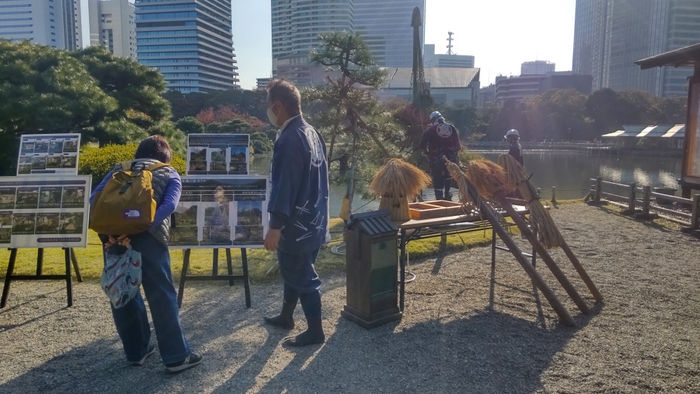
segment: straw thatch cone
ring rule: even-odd
[[[548,249],[559,247],[564,241],[563,237],[557,227],[548,211],[541,203],[535,189],[530,182],[524,167],[511,156],[507,154],[499,156],[499,162],[505,170],[506,176],[506,182],[512,187],[517,187],[524,199],[530,211],[530,220],[534,230],[543,246]]]
[[[410,220],[410,215],[408,203],[425,188],[431,185],[431,179],[426,173],[415,166],[400,159],[393,158],[388,160],[385,165],[378,170],[370,186],[370,190],[381,197],[380,205],[380,209],[386,209],[390,210],[392,220],[399,221]]]
[[[487,160],[473,160],[469,162],[466,174],[467,178],[472,182],[477,189],[480,195],[490,200],[499,193],[509,194],[515,189],[506,183],[506,176],[502,167],[495,163]]]

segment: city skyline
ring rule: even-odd
[[[459,0],[426,0],[426,26],[424,44],[436,44],[436,53],[446,53],[447,31],[455,32],[454,53],[475,56],[475,67],[481,68],[481,85],[485,86],[493,82],[498,75],[519,75],[521,63],[536,60],[546,60],[557,64],[557,70],[564,71],[571,70],[573,46],[575,11],[575,0],[542,0],[535,2],[524,2],[520,0],[486,0],[466,3]],[[256,78],[270,77],[272,70],[271,27],[270,1],[254,2],[233,0],[233,33],[242,89],[252,89],[256,88]]]

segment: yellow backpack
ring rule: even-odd
[[[113,173],[101,192],[96,195],[90,211],[90,228],[100,234],[117,235],[129,235],[144,232],[153,224],[156,210],[156,204],[152,182],[153,178],[152,171],[169,165],[162,163],[157,163],[143,169],[137,170],[131,170],[132,161],[121,163],[122,169]]]

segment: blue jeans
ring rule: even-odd
[[[149,233],[142,233],[130,237],[133,249],[141,253],[142,261],[142,286],[149,303],[159,349],[163,364],[170,364],[182,361],[191,354],[189,345],[183,334],[180,324],[176,291],[173,283],[168,248]],[[143,298],[140,293],[121,308],[117,309],[112,308],[112,313],[117,330],[122,341],[126,357],[129,362],[138,361],[148,352],[151,332]]]
[[[320,292],[321,282],[319,277],[314,268],[314,264],[320,250],[318,249],[310,253],[300,254],[285,253],[278,250],[278,260],[281,274],[284,281],[284,303],[294,303],[298,300],[300,301],[307,320],[321,319],[321,299]]]

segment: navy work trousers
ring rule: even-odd
[[[320,250],[318,249],[310,253],[299,254],[287,253],[278,251],[278,260],[281,274],[284,281],[284,303],[294,303],[298,300],[300,301],[307,320],[317,319],[321,317],[321,307],[320,290],[321,282],[319,277],[314,268],[314,264]]]
[[[189,345],[183,334],[180,324],[176,290],[173,283],[168,248],[148,232],[131,236],[131,244],[133,249],[141,253],[142,261],[142,286],[149,304],[161,357],[164,364],[170,364],[180,362],[191,354]],[[112,313],[117,330],[122,341],[126,357],[129,362],[138,361],[145,355],[149,348],[151,331],[143,298],[140,293],[121,308],[117,309],[112,308]]]

